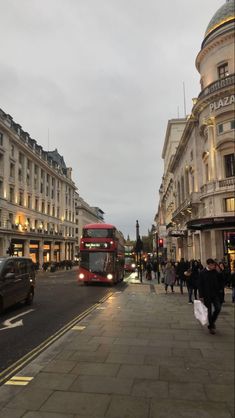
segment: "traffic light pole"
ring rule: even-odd
[[[141,252],[143,248],[143,243],[140,238],[139,231],[139,223],[137,219],[136,222],[136,249],[135,247],[137,262],[137,267],[138,277],[140,280],[141,283],[142,281],[142,267]]]

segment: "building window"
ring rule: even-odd
[[[27,204],[27,206],[30,210],[31,206],[31,197],[32,196],[28,195]]]
[[[224,198],[225,206],[225,212],[234,212],[235,210],[235,198],[226,198],[225,200]]]
[[[3,134],[4,133],[0,132],[0,146],[3,146]]]
[[[19,196],[19,205],[22,206],[23,206],[23,193],[24,192],[20,191]]]
[[[45,213],[45,203],[46,202],[42,201],[41,206],[41,212],[44,213]]]
[[[218,124],[217,128],[218,130],[218,134],[224,133],[223,132],[223,124]]]
[[[228,64],[227,62],[219,66],[218,67],[218,77],[219,79],[227,77],[229,75],[228,68]]]
[[[226,178],[229,177],[235,176],[235,161],[234,152],[233,154],[229,154],[224,156],[225,175]]]
[[[3,197],[3,182],[4,181],[0,180],[0,197]]]
[[[14,147],[15,146],[11,145],[11,157],[14,157]]]
[[[205,176],[206,182],[209,181],[209,167],[208,163],[206,164],[205,165]]]
[[[20,167],[18,170],[18,178],[21,183],[23,179],[22,174],[22,170]]]
[[[15,164],[11,163],[10,164],[10,176],[13,180],[15,177]]]
[[[35,198],[35,211],[38,211],[38,200],[39,199]]]
[[[9,192],[9,199],[11,203],[14,203],[14,194],[15,196],[14,191],[14,187],[10,187]]]
[[[234,130],[235,128],[235,120],[233,120],[230,122],[230,126],[231,130]]]

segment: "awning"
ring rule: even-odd
[[[235,216],[229,216],[227,217],[221,217],[201,218],[191,220],[186,223],[187,229],[194,230],[214,229],[219,228],[228,228],[234,227],[235,229]]]

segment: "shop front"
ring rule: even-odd
[[[60,256],[61,243],[59,242],[55,242],[54,247],[54,260],[55,262],[59,262],[61,261]]]
[[[31,240],[29,246],[29,254],[32,259],[34,263],[39,263],[39,243],[40,242],[36,241]]]
[[[21,257],[25,255],[24,250],[24,240],[14,239],[12,239],[11,242],[14,246],[14,256],[18,256]]]
[[[46,263],[51,261],[51,242],[46,242],[45,240],[43,247],[43,262]]]

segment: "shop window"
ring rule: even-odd
[[[226,198],[225,200],[224,198],[225,208],[225,212],[233,212],[234,214],[235,208],[235,198]]]
[[[226,178],[230,177],[235,176],[235,161],[234,152],[233,154],[229,154],[224,156],[225,175]]]
[[[227,62],[223,64],[218,66],[218,77],[219,79],[227,77],[229,74],[228,68],[228,64]]]

